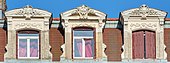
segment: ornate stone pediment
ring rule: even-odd
[[[93,18],[98,17],[102,18],[100,19],[105,19],[106,15],[105,13],[98,11],[84,5],[81,6],[76,8],[65,12],[60,15],[65,19],[69,18],[70,20],[71,18],[68,17],[72,17],[72,19],[91,19],[93,19],[88,16],[93,16]],[[78,18],[75,18],[77,17],[78,15]],[[75,17],[74,17],[74,16],[75,16]]]
[[[35,30],[40,32],[38,33],[41,33],[39,37],[40,37],[42,38],[38,40],[42,42],[38,44],[42,45],[40,47],[41,52],[39,53],[42,54],[38,56],[41,57],[38,59],[44,59],[50,61],[51,61],[52,55],[50,51],[51,48],[49,40],[49,29],[51,18],[51,13],[44,10],[40,10],[40,9],[33,8],[30,6],[26,6],[26,7],[18,9],[11,10],[6,12],[5,14],[7,19],[7,30],[8,36],[7,38],[8,42],[5,47],[7,51],[4,55],[4,59],[7,61],[11,60],[12,59],[20,60],[21,59],[16,57],[18,56],[15,54],[19,54],[15,51],[17,51],[16,46],[17,48],[16,43],[17,45],[17,39],[15,39],[19,36],[16,34],[18,31],[27,30]],[[11,47],[12,46],[14,47]]]
[[[151,8],[147,7],[149,6],[143,5],[138,8],[128,10],[121,12],[122,15],[131,16],[166,16],[167,13],[163,11]]]
[[[133,35],[133,31],[146,30],[154,31],[156,35],[155,38],[158,38],[155,40],[156,46],[156,56],[155,54],[156,58],[154,59],[158,59],[163,60],[167,58],[167,54],[165,50],[166,48],[165,44],[164,43],[164,24],[165,18],[167,13],[163,11],[151,8],[147,7],[149,6],[143,5],[141,7],[133,9],[128,10],[121,12],[120,22],[121,21],[123,25],[123,36],[124,44],[122,46],[123,51],[121,55],[122,60],[125,61],[137,60],[139,59],[134,59],[133,52],[133,39],[134,39]]]
[[[7,16],[21,16],[32,17],[36,17],[47,16],[51,16],[51,13],[47,11],[34,8],[31,6],[28,5],[22,8],[16,9],[9,11],[8,11],[4,14]]]

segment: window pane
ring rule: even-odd
[[[74,54],[75,56],[73,57],[82,57],[82,39],[75,39],[74,42]]]
[[[76,31],[78,30],[74,31],[74,36],[78,36],[87,37],[93,37],[93,31]]]
[[[30,57],[38,57],[38,39],[30,39]]]
[[[94,53],[94,40],[92,39],[84,39],[85,43],[85,57],[93,57]]]
[[[38,34],[18,34],[19,37],[38,37],[40,35]]]
[[[19,57],[27,57],[27,39],[19,39]]]

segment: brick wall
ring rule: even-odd
[[[105,41],[103,41],[106,45],[107,47],[105,52],[108,58],[108,61],[121,61],[121,56],[122,50],[121,52],[122,44],[122,37],[121,30],[114,28],[105,28],[104,31],[103,36],[103,40]]]
[[[52,60],[55,61],[60,61],[60,57],[62,53],[61,49],[61,45],[64,43],[64,39],[62,34],[63,34],[64,31],[61,31],[62,29],[61,30],[57,28],[51,28],[50,31],[50,35],[49,33],[50,37],[50,44],[52,49],[51,50],[52,56],[53,54]]]
[[[4,55],[5,51],[6,39],[6,31],[2,28],[0,28],[0,61],[4,61]]]
[[[164,40],[166,47],[167,56],[167,60],[170,61],[170,28],[165,28],[164,31]]]

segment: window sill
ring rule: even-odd
[[[94,60],[94,58],[73,58],[73,60]]]
[[[36,60],[40,58],[18,58],[18,60],[30,60],[28,59],[32,60]]]
[[[158,59],[132,59],[132,61],[156,61]]]

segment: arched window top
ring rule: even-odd
[[[74,30],[73,33],[74,31],[74,36],[82,36],[93,37],[93,31],[94,33],[93,28],[81,27],[77,28],[72,29]]]
[[[145,31],[147,31],[155,33],[155,31],[151,30],[136,30],[132,32],[134,32]]]
[[[77,27],[72,29],[76,31],[79,30],[86,31],[90,31],[91,30],[92,32],[93,28],[89,27]]]
[[[17,32],[20,34],[38,34],[39,32],[40,31],[32,30],[21,30]]]

